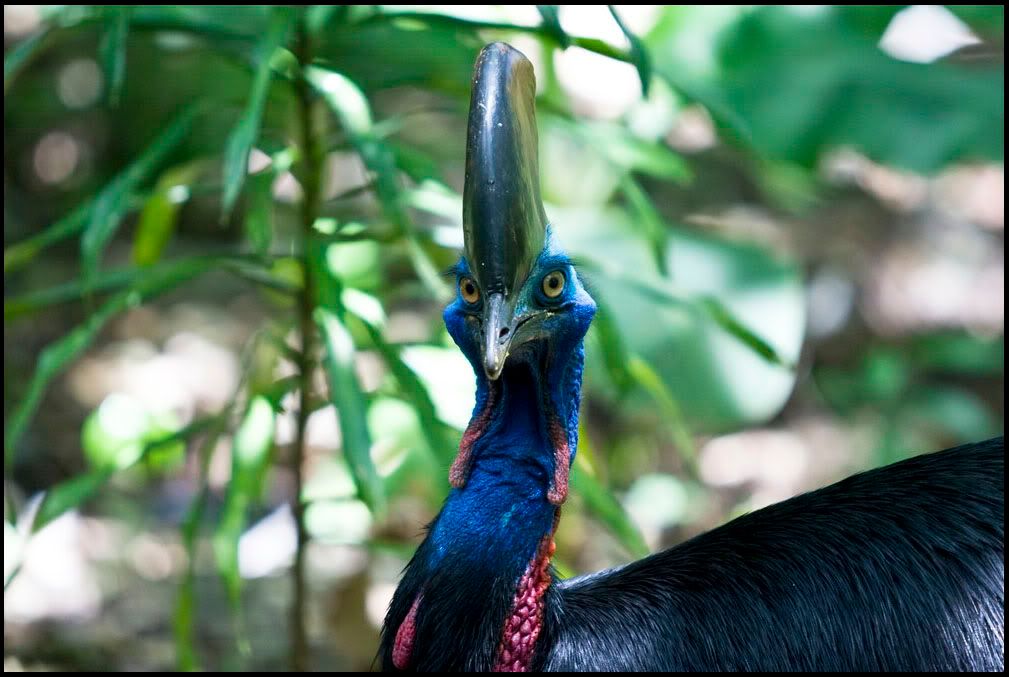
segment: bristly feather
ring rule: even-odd
[[[548,593],[548,615],[537,667],[547,670],[857,670],[991,670],[1004,670],[1004,440],[1000,438],[911,459],[859,475],[745,516],[669,550],[619,569],[555,584]]]

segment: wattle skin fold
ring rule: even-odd
[[[552,580],[549,567],[556,548],[552,532],[543,539],[536,556],[519,582],[513,605],[513,612],[506,621],[501,642],[498,647],[493,672],[528,672],[532,670],[532,664],[537,642],[542,630],[545,610],[545,594]]]
[[[411,659],[416,632],[416,619],[419,606],[423,596],[418,594],[406,618],[400,626],[396,635],[392,656],[394,666],[400,670],[408,670]]]
[[[488,392],[487,400],[481,413],[473,418],[468,425],[461,439],[459,451],[449,471],[449,481],[452,488],[460,489],[465,486],[472,464],[472,449],[474,445],[484,433],[494,411],[496,389],[490,388]]]

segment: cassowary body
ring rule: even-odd
[[[755,512],[669,550],[621,568],[567,581],[557,581],[549,565],[576,444],[583,357],[582,342],[596,308],[574,269],[549,234],[538,191],[533,75],[528,60],[504,44],[485,47],[477,63],[470,116],[464,215],[467,252],[457,267],[458,297],[445,311],[446,327],[477,373],[477,403],[449,476],[453,489],[405,572],[386,619],[380,655],[385,668],[406,670],[558,670],[1001,669],[1004,662],[1004,446],[1001,438],[904,461]]]

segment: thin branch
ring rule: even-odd
[[[295,446],[292,460],[295,483],[292,507],[297,529],[297,545],[292,573],[293,597],[291,612],[291,635],[290,664],[294,671],[302,672],[310,669],[310,651],[305,623],[306,609],[305,552],[309,536],[306,529],[302,493],[304,481],[303,472],[306,448],[306,428],[311,409],[311,378],[314,366],[314,321],[312,315],[315,297],[315,284],[308,258],[311,254],[309,244],[319,207],[322,164],[322,153],[313,125],[311,86],[304,77],[304,68],[312,62],[311,38],[303,15],[298,22],[295,52],[302,67],[295,82],[303,159],[302,183],[304,196],[301,207],[303,242],[302,253],[305,282],[299,298],[299,322],[302,341],[298,362],[300,395]]]

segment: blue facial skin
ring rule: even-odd
[[[491,382],[483,370],[482,297],[473,305],[458,295],[443,313],[448,331],[473,367],[478,385],[473,417],[484,411],[491,388],[497,389],[493,413],[483,433],[473,447],[471,467],[465,487],[452,491],[431,530],[433,567],[445,556],[496,558],[498,565],[526,567],[541,538],[552,530],[556,508],[545,498],[554,474],[554,450],[548,434],[549,418],[555,416],[565,427],[572,462],[577,444],[578,412],[584,357],[583,340],[596,308],[567,257],[556,246],[548,230],[547,243],[521,289],[511,290],[507,302],[520,326],[513,322],[514,334],[509,355],[498,380]],[[543,290],[543,277],[558,270],[565,278],[562,294],[551,300]],[[457,291],[461,280],[471,276],[468,262],[464,258],[456,267]]]

